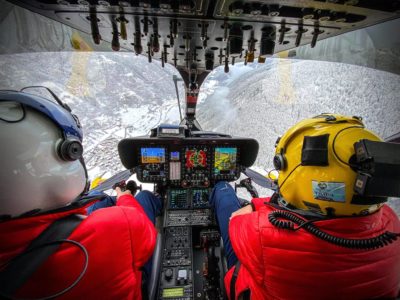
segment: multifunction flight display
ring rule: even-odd
[[[213,174],[215,178],[222,179],[226,179],[234,177],[237,173],[237,156],[238,152],[236,147],[216,147],[214,153],[214,159]]]
[[[206,146],[188,146],[184,149],[185,153],[184,176],[182,179],[181,185],[184,187],[195,186],[202,186],[206,187],[210,185],[210,174],[209,155],[210,149]]]
[[[191,187],[206,187],[210,186],[211,182],[217,180],[235,180],[239,175],[239,167],[238,163],[239,157],[239,152],[237,147],[231,147],[200,145],[186,145],[179,147],[172,145],[169,147],[141,147],[139,157],[138,179],[144,182],[160,182],[158,181],[169,182],[172,186]]]
[[[208,150],[205,146],[203,149],[191,148],[186,148],[185,153],[185,157],[186,161],[185,165],[188,170],[202,170],[206,168],[207,166],[207,154]]]

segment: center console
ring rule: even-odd
[[[167,200],[168,206],[164,214],[164,237],[162,255],[162,265],[159,286],[159,299],[223,299],[223,271],[220,236],[208,200],[210,189],[204,188],[194,188],[180,189],[168,189],[167,194]]]

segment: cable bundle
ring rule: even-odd
[[[276,227],[296,231],[303,228],[310,233],[319,238],[330,243],[343,247],[355,249],[371,250],[383,247],[390,244],[394,241],[396,241],[400,234],[387,231],[375,237],[366,239],[348,239],[334,236],[321,230],[313,224],[311,223],[317,220],[306,221],[292,213],[288,211],[279,210],[269,213],[268,218],[269,222]],[[299,226],[295,228],[295,224]]]

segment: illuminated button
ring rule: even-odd
[[[177,283],[179,285],[183,285],[187,283],[187,270],[185,269],[180,269],[182,270],[178,270]]]
[[[183,269],[182,270],[178,270],[178,279],[187,279],[187,270]]]

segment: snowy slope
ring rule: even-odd
[[[400,102],[398,96],[400,92],[400,76],[382,71],[346,64],[326,62],[273,59],[266,65],[256,65],[253,70],[249,65],[243,69],[240,77],[225,75],[221,69],[217,69],[210,76],[210,81],[205,83],[202,90],[206,95],[201,96],[201,102],[198,106],[198,119],[204,128],[228,133],[256,138],[260,144],[260,152],[256,164],[265,168],[272,168],[272,157],[276,139],[280,136],[290,127],[302,119],[326,112],[332,112],[349,115],[362,116],[367,127],[382,137],[387,137],[400,131]]]

